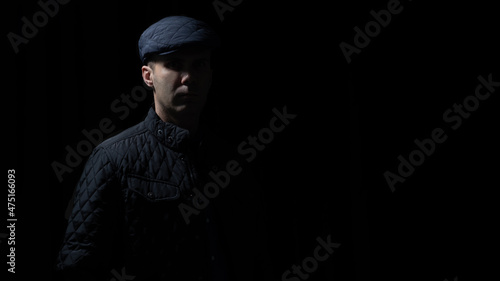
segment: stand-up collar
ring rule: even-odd
[[[147,126],[154,135],[163,143],[168,147],[175,150],[187,150],[189,145],[190,139],[190,132],[186,129],[180,127],[174,124],[162,121],[153,108],[151,107],[145,120]]]

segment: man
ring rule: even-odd
[[[262,249],[260,211],[256,209],[253,184],[246,167],[239,167],[242,171],[220,195],[209,200],[196,193],[209,179],[208,172],[225,168],[225,164],[235,156],[223,149],[224,144],[200,126],[200,116],[206,102],[212,79],[211,50],[219,46],[219,40],[214,31],[203,22],[187,17],[173,16],[162,19],[145,30],[139,41],[139,51],[142,62],[142,77],[147,86],[153,88],[154,104],[144,121],[99,145],[90,156],[77,187],[73,210],[59,256],[57,266],[68,280],[263,280],[270,276],[266,270],[265,255]]]

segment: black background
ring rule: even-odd
[[[5,169],[15,168],[17,173],[16,214],[16,275],[7,275],[18,279],[33,274],[38,279],[60,280],[52,270],[65,228],[65,209],[83,168],[83,163],[58,181],[51,167],[54,161],[64,163],[67,145],[74,148],[84,137],[80,131],[96,129],[103,118],[112,118],[117,132],[143,120],[152,100],[152,93],[122,121],[110,109],[111,103],[142,83],[136,42],[144,29],[165,16],[179,14],[196,17],[212,25],[223,39],[223,46],[215,55],[215,71],[210,100],[210,117],[218,132],[234,146],[268,125],[273,108],[287,107],[287,112],[298,115],[252,162],[263,186],[270,255],[273,262],[275,279],[280,280],[283,272],[312,254],[317,237],[331,236],[340,246],[307,280],[453,280],[477,280],[496,275],[498,205],[494,195],[498,185],[498,89],[455,131],[442,119],[445,111],[474,93],[480,75],[500,82],[498,53],[499,47],[498,17],[493,4],[451,2],[438,4],[431,1],[401,1],[402,11],[348,63],[339,47],[341,41],[353,45],[354,26],[364,29],[366,23],[373,20],[370,11],[386,9],[388,1],[354,1],[347,3],[274,1],[244,1],[220,20],[210,0],[170,1],[71,1],[66,4],[15,54],[7,38],[9,31],[21,35],[22,17],[31,18],[40,8],[35,1],[24,1],[2,6],[4,71],[2,87],[5,131]],[[448,137],[405,182],[396,184],[396,191],[392,193],[383,176],[385,171],[397,172],[398,154],[406,157],[415,147],[414,140],[428,138],[436,127],[443,128]],[[2,262],[7,252],[6,240],[2,238]]]

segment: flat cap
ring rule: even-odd
[[[153,24],[143,32],[139,40],[138,44],[140,59],[144,64],[153,55],[164,55],[175,52],[186,47],[201,47],[209,49],[213,49],[220,46],[220,40],[214,30],[205,23],[196,19],[184,16],[169,16]]]

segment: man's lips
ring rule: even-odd
[[[198,100],[198,95],[195,93],[189,92],[191,93],[180,93],[176,96],[182,100],[189,101],[194,101]]]

